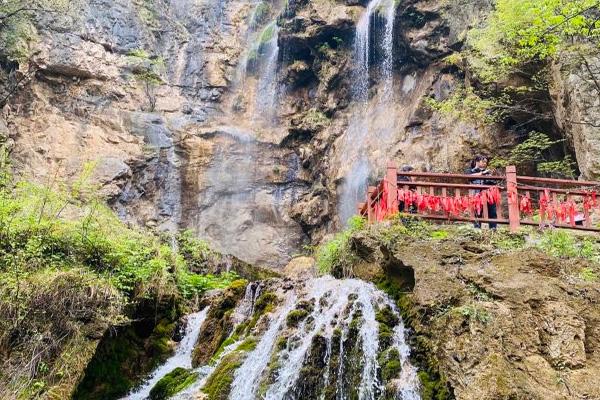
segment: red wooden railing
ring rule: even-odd
[[[524,176],[518,176],[515,166],[506,167],[505,175],[498,175],[481,177],[472,175],[439,173],[399,172],[393,162],[387,165],[385,178],[380,181],[377,186],[369,187],[365,202],[358,205],[359,215],[366,217],[369,222],[381,221],[400,212],[399,206],[404,205],[404,211],[424,219],[507,224],[513,232],[523,225],[550,226],[600,232],[600,228],[593,221],[595,211],[600,213],[600,199],[596,199],[596,193],[600,188],[600,182],[543,178]],[[497,218],[489,218],[487,204],[496,204]],[[495,185],[480,185],[469,183],[476,179],[482,179],[495,182]]]

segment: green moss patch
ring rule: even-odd
[[[301,309],[295,309],[297,310],[293,310],[288,314],[286,318],[287,326],[290,327],[296,327],[303,320],[309,315],[309,312],[305,310]]]
[[[151,400],[165,400],[188,387],[195,382],[198,377],[198,373],[182,368],[176,368],[159,380],[151,390],[149,396]]]
[[[239,345],[236,350],[224,357],[208,379],[202,391],[208,395],[208,400],[225,400],[229,397],[229,393],[231,389],[231,385],[233,381],[235,370],[240,367],[247,353],[253,350],[256,346],[256,340],[253,338],[249,338]]]

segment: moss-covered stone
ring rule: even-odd
[[[151,400],[165,400],[188,387],[195,382],[198,377],[198,373],[182,368],[176,368],[159,380],[151,390],[149,396]]]
[[[311,346],[301,368],[299,377],[292,391],[297,399],[318,399],[324,388],[324,371],[327,366],[325,362],[326,360],[325,355],[327,351],[327,339],[321,335],[315,335],[312,341]]]
[[[173,350],[172,338],[176,327],[176,322],[182,311],[175,298],[162,300],[157,310],[155,302],[152,307],[150,302],[137,305],[136,309],[130,313],[138,319],[130,325],[107,331],[100,342],[94,356],[87,366],[82,380],[73,394],[73,399],[100,400],[111,398],[118,398],[124,395],[158,365],[166,360]]]
[[[255,303],[255,313],[261,313],[270,311],[277,303],[279,299],[277,295],[271,292],[265,292],[259,296]]]
[[[229,338],[233,331],[234,325],[231,319],[231,314],[237,303],[244,296],[247,281],[243,280],[239,281],[234,281],[230,287],[222,293],[218,300],[213,303],[201,330],[198,341],[193,353],[193,366],[205,364],[208,362],[224,348],[223,343]]]
[[[240,367],[248,352],[254,349],[256,345],[256,340],[252,338],[249,338],[242,343],[232,352],[224,357],[207,380],[205,385],[202,391],[208,396],[208,400],[225,400],[228,398],[234,376],[235,370]]]
[[[392,379],[397,377],[401,370],[401,363],[399,351],[394,348],[386,352],[383,359],[379,361],[381,366],[381,375],[383,382],[387,382]]]
[[[297,309],[293,310],[288,314],[286,318],[286,322],[288,327],[296,327],[303,320],[309,315],[309,312],[305,310],[301,309]]]

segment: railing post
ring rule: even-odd
[[[367,205],[367,219],[368,223],[372,223],[374,220],[374,211],[372,205],[373,201],[372,200],[373,194],[376,190],[376,187],[372,186],[368,187],[366,203]]]
[[[506,169],[507,194],[508,198],[509,224],[511,232],[518,232],[520,225],[520,215],[518,194],[517,183],[517,175],[515,166],[507,166]]]
[[[387,209],[390,215],[399,213],[397,182],[398,177],[397,172],[397,165],[393,162],[389,162],[387,166],[386,178],[387,190],[387,199],[385,200],[387,203]]]

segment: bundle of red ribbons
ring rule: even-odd
[[[541,221],[555,221],[562,223],[566,221],[575,222],[575,217],[578,212],[576,203],[570,198],[565,201],[561,201],[552,196],[551,195],[550,190],[546,189],[540,194],[539,203],[540,208],[539,213]],[[598,206],[597,196],[595,191],[587,194],[583,200],[583,207],[585,214],[588,214],[591,209]],[[532,211],[529,212],[531,215]]]
[[[465,212],[474,213],[481,215],[484,205],[489,204],[501,205],[501,195],[499,187],[492,187],[480,192],[464,196],[441,196],[429,194],[421,194],[414,190],[398,189],[396,201],[404,204],[404,210],[408,210],[413,205],[419,213],[432,213],[443,212],[448,216],[459,216]],[[546,190],[540,194],[539,207],[540,220],[553,220],[558,222],[573,221],[577,213],[577,204],[569,198],[565,201],[560,201],[552,197],[550,190]],[[382,221],[392,212],[386,201],[388,189],[385,184],[381,188],[380,195],[374,205],[374,216],[377,221]],[[532,199],[528,196],[521,196],[520,200],[509,194],[508,199],[509,204],[518,204],[521,212],[530,215],[534,213]],[[596,191],[588,193],[583,200],[583,207],[586,214],[592,209],[599,206]]]
[[[440,196],[429,194],[422,194],[412,190],[398,189],[397,194],[397,201],[403,203],[406,211],[411,205],[417,208],[420,213],[427,212],[431,213],[443,211],[447,216],[458,216],[467,211],[472,211],[480,214],[485,204],[500,204],[501,200],[500,190],[497,186],[471,195],[463,196]],[[387,195],[387,189],[385,184],[378,201],[376,201],[374,208],[375,219],[379,221],[383,220],[389,213],[388,206],[386,203]]]

